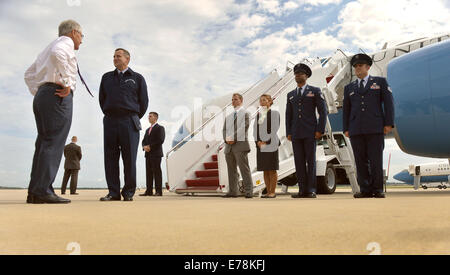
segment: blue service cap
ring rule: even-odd
[[[353,56],[350,62],[352,67],[357,64],[366,64],[370,66],[372,66],[373,62],[371,57],[366,54],[357,54]]]
[[[294,72],[294,74],[300,73],[304,73],[309,77],[307,78],[311,77],[312,73],[310,67],[305,64],[301,63],[295,65],[293,70]]]

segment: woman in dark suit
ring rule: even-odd
[[[277,133],[280,126],[280,115],[278,111],[273,110],[269,107],[274,103],[270,95],[265,94],[260,97],[260,103],[261,107],[255,119],[254,126],[254,134],[257,150],[257,171],[264,171],[264,179],[266,186],[267,194],[261,197],[264,198],[275,198],[276,196],[275,191],[278,177],[277,172],[279,169],[279,164],[278,149],[280,142]]]

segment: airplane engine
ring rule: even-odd
[[[446,41],[431,45],[393,59],[388,66],[387,74],[389,83],[392,89],[395,103],[395,138],[400,148],[407,153],[425,157],[444,158],[450,158],[450,39]]]

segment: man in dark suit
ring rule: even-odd
[[[69,178],[71,178],[70,187],[70,195],[79,195],[76,192],[77,187],[78,173],[80,169],[80,161],[82,157],[81,147],[76,144],[77,140],[77,136],[73,136],[71,143],[65,146],[64,151],[64,155],[66,159],[64,166],[65,171],[62,183],[61,190],[61,194],[65,195],[66,188]]]
[[[126,49],[119,48],[115,50],[113,62],[116,69],[110,72],[105,73],[102,78],[99,91],[99,102],[104,115],[103,123],[104,127],[104,154],[105,174],[109,192],[105,197],[100,198],[101,201],[117,201],[121,199],[122,194],[124,201],[133,201],[133,197],[136,189],[136,161],[141,127],[140,120],[145,114],[148,106],[148,98],[146,82],[142,75],[132,70],[128,66],[130,59],[130,54]],[[123,162],[125,184],[120,192],[119,160],[121,155]]]
[[[368,55],[362,54],[357,54],[351,58],[351,64],[358,79],[346,86],[344,90],[343,113],[343,129],[346,136],[350,138],[355,159],[357,171],[357,179],[361,192],[354,195],[355,198],[367,198],[371,197],[380,198],[385,198],[383,191],[383,163],[384,135],[389,133],[394,126],[394,108],[392,92],[385,78],[381,77],[374,77],[369,75],[370,66],[372,65],[372,60]]]
[[[286,126],[287,138],[292,142],[297,176],[299,187],[299,193],[291,196],[294,198],[316,198],[316,139],[320,139],[324,133],[327,115],[327,107],[323,96],[319,88],[307,85],[306,81],[312,74],[312,70],[306,65],[301,63],[294,66],[295,79],[298,87],[287,95],[286,118]],[[316,113],[316,108],[319,114],[319,120],[317,120]]]
[[[142,141],[142,147],[145,152],[146,164],[146,192],[139,196],[153,196],[153,181],[155,181],[155,196],[162,196],[162,181],[161,160],[163,156],[163,150],[162,146],[164,142],[165,138],[165,128],[157,123],[159,115],[155,112],[150,112],[148,118],[151,125],[146,131],[144,137]]]

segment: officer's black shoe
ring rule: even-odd
[[[221,197],[224,198],[237,198],[238,196],[237,195],[227,194]]]
[[[247,199],[249,199],[253,198],[253,195],[245,195],[246,200]]]
[[[291,195],[292,198],[302,198],[303,197],[303,193],[299,193]]]
[[[124,196],[123,201],[133,201],[133,197],[125,197]]]
[[[115,198],[108,194],[109,195],[107,195],[104,197],[100,198],[100,201],[120,201],[121,199],[120,197],[116,198]]]
[[[152,196],[152,194],[151,194],[143,193],[145,194],[141,194],[138,196]]]
[[[302,196],[302,198],[317,198],[316,193],[312,192],[314,193],[307,193]]]
[[[55,194],[49,194],[51,195],[39,196],[34,195],[32,204],[40,204],[44,203],[53,204],[66,204],[72,202],[68,199],[62,198],[58,196]]]
[[[361,198],[372,198],[372,194],[368,193],[355,193],[354,196],[354,198],[358,199]]]
[[[386,197],[384,193],[374,193],[373,196],[375,198],[385,198]]]
[[[34,195],[30,194],[27,196],[26,204],[27,203],[34,203]]]
[[[157,193],[153,196],[162,196],[162,194],[161,193]]]

